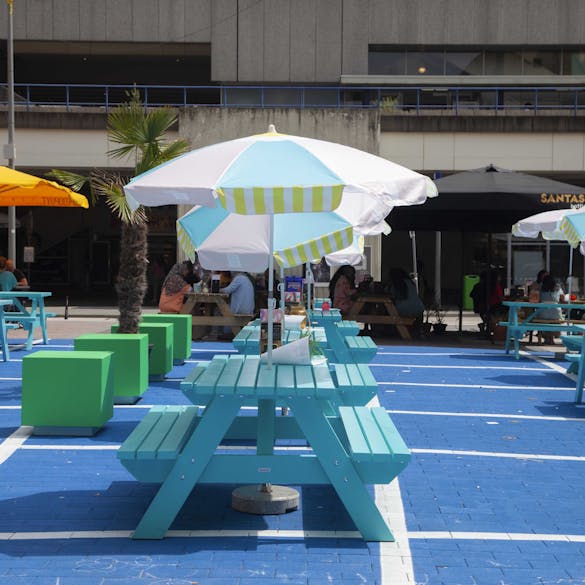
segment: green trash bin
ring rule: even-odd
[[[480,278],[478,275],[465,275],[463,281],[463,310],[473,310],[473,300],[470,296],[470,294],[475,285],[479,282]]]

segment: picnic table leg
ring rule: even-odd
[[[43,342],[46,346],[48,343],[48,338],[46,324],[46,312],[43,298],[41,299],[39,305],[39,315],[41,327],[42,332]]]
[[[581,350],[578,368],[578,372],[576,384],[575,403],[582,403],[583,393],[583,386],[585,382],[585,357],[582,351],[585,351],[585,336],[584,334],[581,346]]]
[[[161,486],[142,518],[133,535],[134,539],[162,539],[188,497],[235,418],[241,406],[241,399],[236,396],[218,396],[206,407],[203,417],[186,444],[169,474]]]
[[[258,405],[257,434],[257,455],[273,455],[275,435],[275,418],[274,413],[275,405],[275,401],[270,399],[260,399]]]
[[[10,357],[9,354],[9,348],[7,339],[5,322],[4,317],[4,311],[2,306],[0,306],[0,342],[2,347],[3,355],[3,361],[8,361]]]
[[[394,537],[375,504],[354,466],[326,417],[318,405],[317,401],[304,398],[294,398],[289,401],[299,426],[305,437],[313,449],[323,469],[358,529],[365,540],[374,541],[394,541]]]

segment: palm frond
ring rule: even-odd
[[[123,189],[123,181],[119,176],[104,172],[94,171],[91,178],[92,187],[99,196],[104,197],[108,206],[112,211],[123,222],[127,224],[138,224],[147,222],[146,212],[142,206],[133,213],[127,202]]]
[[[58,182],[76,192],[78,192],[89,182],[89,177],[68,171],[57,169],[52,169],[46,176]]]

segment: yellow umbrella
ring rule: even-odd
[[[85,197],[57,183],[2,166],[0,166],[0,206],[40,206],[63,207],[79,207],[88,208],[89,204]]]

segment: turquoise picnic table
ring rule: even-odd
[[[502,304],[509,309],[508,320],[499,323],[499,325],[507,327],[505,350],[507,355],[510,351],[511,341],[514,340],[514,356],[519,360],[519,347],[520,339],[528,332],[534,331],[551,332],[571,332],[575,330],[575,325],[571,319],[570,312],[584,309],[582,304],[568,303],[552,303],[546,302],[538,303],[534,303],[519,301],[504,301]],[[560,308],[568,313],[568,317],[560,320],[544,320],[539,318],[539,311],[543,309],[549,309],[551,308]],[[524,312],[524,317],[520,319],[520,312]]]
[[[215,356],[213,360],[199,364],[180,386],[193,404],[206,406],[154,406],[118,450],[118,459],[139,481],[162,483],[134,532],[134,538],[162,539],[192,490],[200,483],[255,484],[332,485],[364,538],[375,541],[393,541],[393,535],[369,493],[367,484],[390,483],[409,462],[410,453],[386,411],[380,407],[352,406],[350,394],[362,394],[365,384],[375,391],[376,383],[366,365],[337,364],[332,374],[327,363],[301,366],[277,365],[270,367],[257,356]],[[277,439],[305,439],[312,449],[296,452],[274,449]],[[256,448],[244,453],[219,451],[223,441],[229,439],[247,440]],[[276,403],[286,404],[292,416],[276,416]],[[257,414],[251,414],[241,408],[252,405],[257,407]]]
[[[54,316],[54,313],[47,313],[45,306],[45,299],[51,296],[52,292],[24,291],[2,291],[0,294],[0,301],[9,301],[9,304],[14,306],[16,310],[8,312],[5,311],[3,320],[9,323],[21,323],[24,329],[28,334],[26,341],[26,349],[31,350],[34,338],[34,331],[37,327],[41,327],[43,343],[48,345],[48,338],[46,324],[46,320],[48,316]]]

